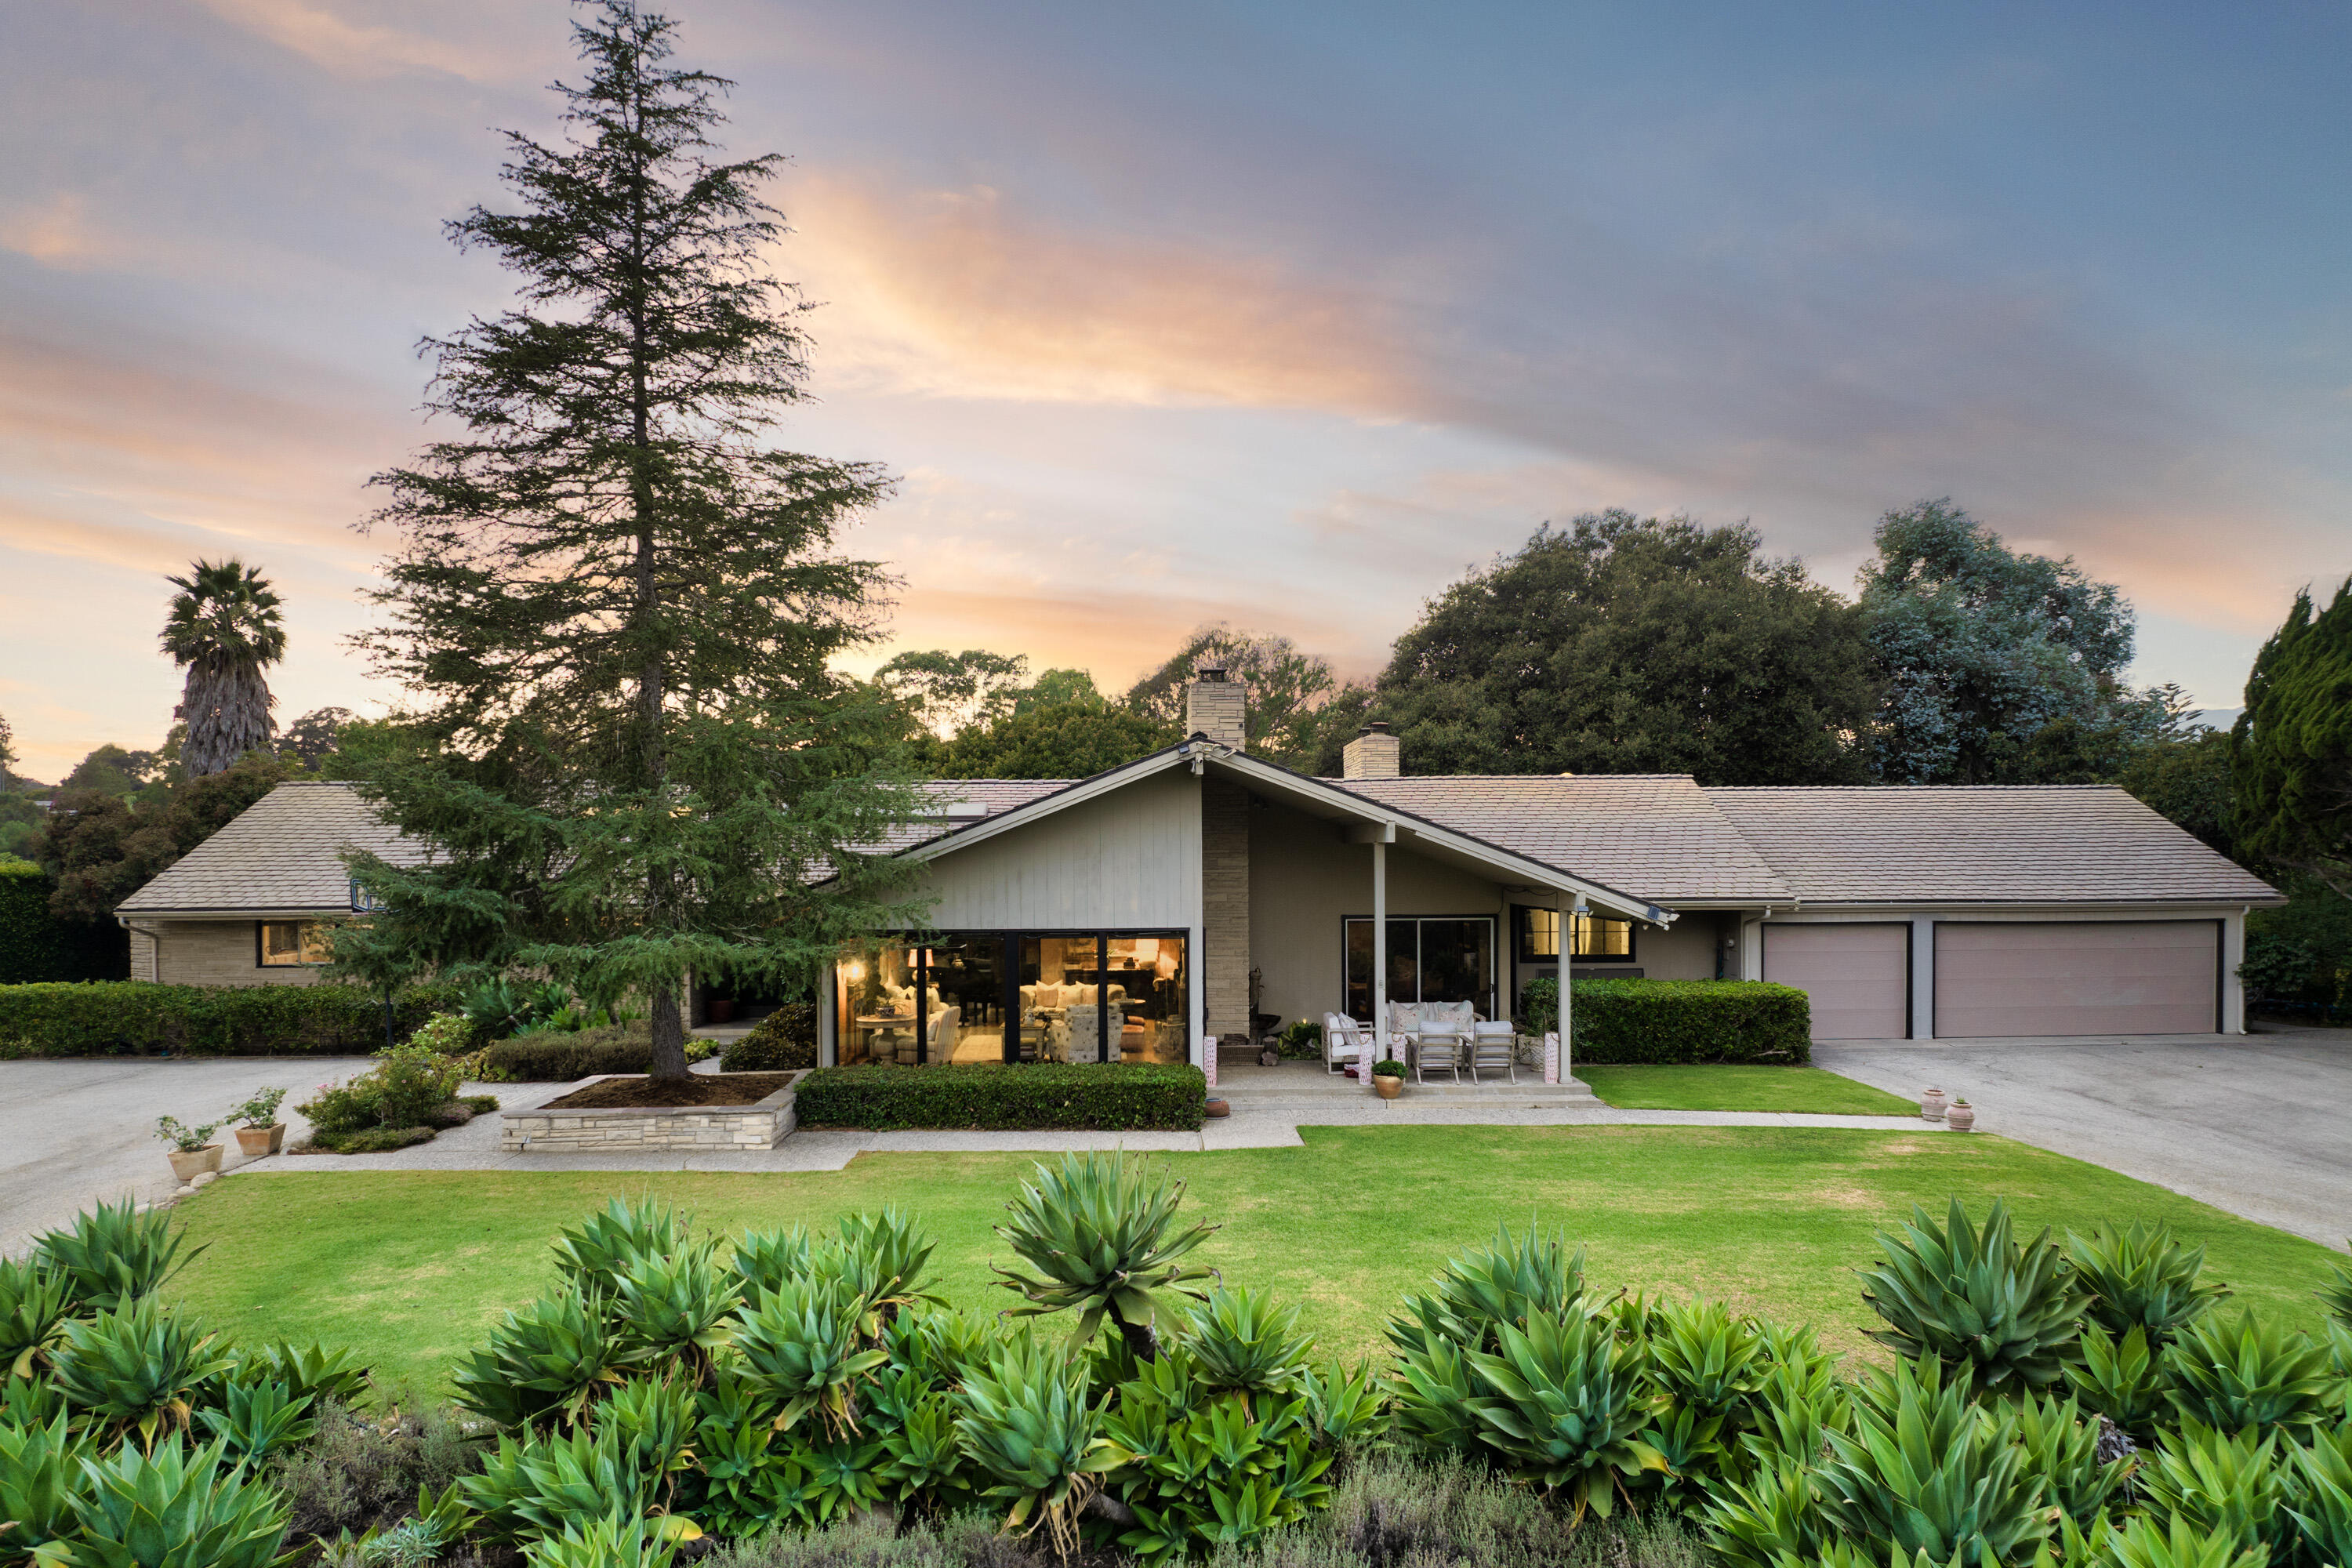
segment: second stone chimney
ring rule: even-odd
[[[1196,670],[1196,679],[1188,685],[1186,694],[1186,731],[1238,750],[1244,749],[1246,738],[1246,688],[1229,679],[1225,666],[1203,665]]]
[[[1343,780],[1392,778],[1401,776],[1401,746],[1399,737],[1391,733],[1388,721],[1373,721],[1343,748]]]

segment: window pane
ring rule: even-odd
[[[1623,958],[1631,953],[1631,922],[1624,920],[1588,915],[1576,916],[1576,939],[1574,956],[1580,959]]]
[[[1188,1008],[1186,1005],[1185,939],[1174,936],[1109,937],[1106,979],[1113,1007],[1111,1060],[1180,1063],[1190,1060]]]
[[[1557,910],[1525,908],[1521,910],[1522,924],[1520,956],[1523,960],[1557,961],[1559,913]]]
[[[1097,937],[1089,935],[1070,937],[1031,937],[1022,941],[1019,1060],[1097,1062],[1101,1059],[1104,1018],[1102,987],[1097,967]],[[1124,1000],[1120,992],[1111,998],[1115,1007]]]
[[[1493,921],[1486,919],[1420,921],[1421,980],[1419,1000],[1433,1002],[1472,1002],[1480,1014],[1492,1017]]]
[[[301,926],[295,922],[266,922],[261,925],[260,963],[265,966],[299,966],[304,962],[301,948]]]
[[[302,963],[309,964],[327,964],[332,958],[331,930],[324,921],[309,921],[299,925]]]
[[[1004,941],[994,937],[953,937],[929,950],[929,1010],[923,1041],[923,1060],[930,1065],[1004,1061],[1006,1054],[1003,997]]]
[[[917,1056],[915,978],[912,950],[899,944],[888,944],[843,961],[838,970],[837,1024],[837,1060],[842,1066],[864,1063],[916,1063]]]

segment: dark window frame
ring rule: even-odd
[[[1500,940],[1499,920],[1492,910],[1479,912],[1410,914],[1391,913],[1387,918],[1391,925],[1409,921],[1415,925],[1415,973],[1423,971],[1420,957],[1420,924],[1433,921],[1484,921],[1489,931],[1488,955],[1489,963],[1484,1004],[1489,1016],[1501,998],[1503,972],[1507,960]],[[1339,993],[1342,1012],[1348,1010],[1349,990],[1348,931],[1352,923],[1372,924],[1370,912],[1342,914],[1340,939],[1341,969]]]
[[[1626,952],[1622,953],[1571,952],[1570,963],[1632,964],[1638,963],[1639,922],[1628,918],[1594,914],[1589,914],[1596,931],[1603,921],[1623,925],[1626,931]],[[1558,955],[1533,952],[1530,948],[1532,923],[1530,917],[1539,907],[1514,903],[1512,907],[1512,940],[1514,958],[1518,964],[1557,964]],[[1572,918],[1569,929],[1573,930]]]
[[[1020,1062],[1018,1035],[1021,942],[1030,939],[1095,938],[1094,984],[1100,987],[1108,967],[1108,944],[1113,940],[1140,938],[1181,941],[1184,947],[1181,1004],[1190,1053],[1202,1047],[1192,1029],[1197,991],[1197,956],[1192,931],[1181,928],[962,928],[875,933],[877,942],[901,946],[909,951],[916,999],[917,1061],[928,1066],[931,948],[960,940],[982,940],[998,942],[1000,978],[1000,1011],[1004,1022],[1003,1060],[1015,1066]],[[1108,1023],[1108,1008],[1097,1002],[1097,1064],[1115,1061]]]

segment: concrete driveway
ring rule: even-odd
[[[2342,1250],[2352,1222],[2352,1030],[2307,1030],[2243,1036],[1816,1043],[1816,1064],[1877,1088],[1911,1097],[1931,1084],[1970,1100],[1979,1111],[1978,1128],[2096,1163]]]
[[[190,1124],[226,1119],[228,1108],[272,1084],[290,1089],[280,1116],[289,1123],[289,1142],[307,1134],[308,1125],[292,1109],[320,1084],[354,1077],[373,1065],[367,1058],[165,1059],[123,1058],[0,1061],[0,1253],[15,1255],[30,1240],[98,1201],[131,1196],[146,1202],[166,1196],[176,1187],[163,1142],[153,1135],[156,1118],[168,1114]],[[226,1125],[217,1136],[224,1144],[224,1171],[240,1163],[233,1131]]]

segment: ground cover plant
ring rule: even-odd
[[[1793,1066],[1670,1066],[1576,1063],[1571,1069],[1606,1104],[1623,1109],[1706,1110],[1869,1115],[1917,1115],[1917,1103],[1821,1068]]]

